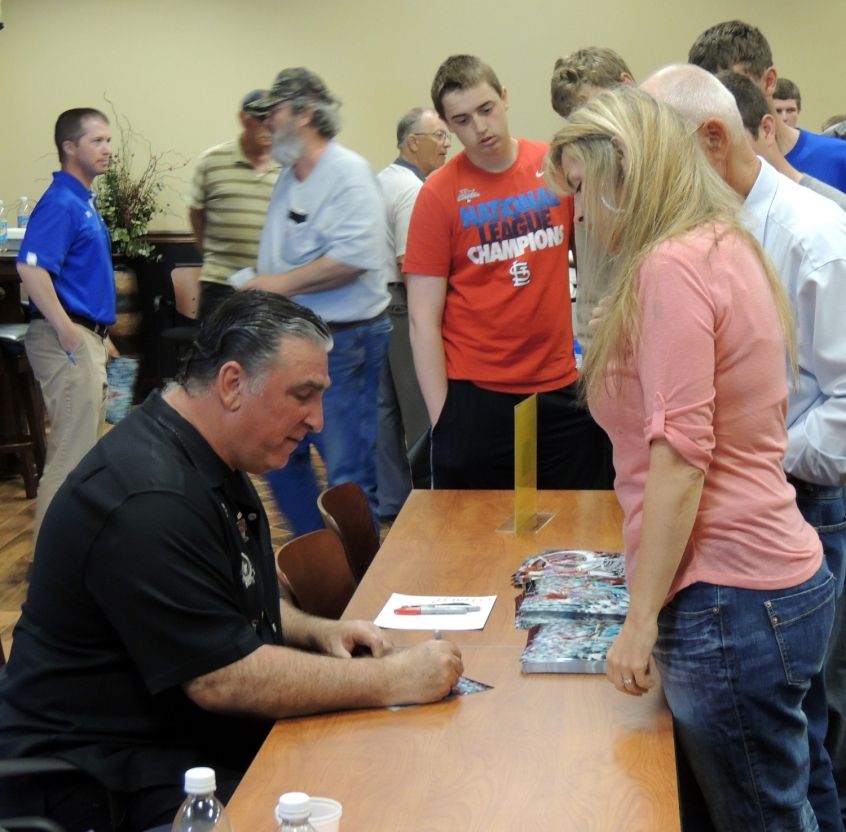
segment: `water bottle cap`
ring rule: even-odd
[[[284,820],[300,820],[309,818],[310,814],[310,799],[308,794],[301,792],[292,792],[281,795],[278,801],[275,812],[277,822],[280,823]]]
[[[184,789],[187,794],[206,794],[214,791],[216,787],[215,773],[213,769],[206,767],[196,767],[186,771],[184,778]]]

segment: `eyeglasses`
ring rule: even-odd
[[[450,141],[450,135],[448,131],[439,130],[431,133],[418,132],[412,133],[412,135],[419,136],[430,136],[436,139],[436,141],[441,142]]]

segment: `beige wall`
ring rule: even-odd
[[[555,0],[426,0],[422,2],[368,0],[4,0],[5,31],[0,32],[0,74],[4,115],[0,159],[0,197],[11,203],[22,192],[33,198],[42,194],[56,165],[51,133],[57,113],[73,105],[106,108],[104,93],[158,151],[173,150],[190,161],[167,193],[171,213],[157,221],[156,228],[186,229],[184,192],[194,158],[203,148],[236,134],[235,113],[240,96],[253,87],[269,85],[279,68],[305,64],[319,73],[344,102],[342,142],[365,155],[378,170],[394,155],[392,136],[397,117],[410,106],[427,102],[432,74],[442,59],[455,52],[477,53],[491,63],[510,92],[512,125],[515,133],[533,138],[549,138],[558,119],[549,107],[548,81],[555,58],[586,45],[605,45],[620,51],[639,79],[661,64],[685,59],[690,44],[701,31],[718,21],[738,17],[760,26],[771,42],[778,70],[798,83],[806,100],[801,122],[813,130],[830,114],[846,111],[840,56],[846,23],[846,4],[839,0],[809,0],[799,8],[794,0],[715,0],[695,5],[673,0],[578,2]]]

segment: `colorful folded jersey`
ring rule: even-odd
[[[544,624],[559,621],[563,618],[596,618],[623,621],[628,609],[629,597],[627,588],[615,580],[609,581],[592,577],[550,576],[535,580],[525,587],[524,592],[516,600],[517,607],[515,624],[518,628],[527,629],[537,624]]]
[[[521,668],[523,673],[604,673],[607,652],[621,628],[621,623],[595,619],[566,619],[555,623],[535,626],[529,632],[526,646],[521,657]]]
[[[625,581],[624,555],[619,552],[604,552],[584,550],[548,550],[527,558],[511,577],[514,586],[521,587],[543,577],[560,576],[591,576],[621,583]]]

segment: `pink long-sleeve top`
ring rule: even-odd
[[[706,226],[659,244],[644,260],[635,278],[641,314],[640,337],[632,360],[618,375],[609,377],[601,394],[591,399],[589,408],[612,440],[616,474],[615,489],[624,513],[624,536],[629,582],[636,569],[651,441],[663,439],[687,462],[705,472],[703,490],[692,532],[667,598],[698,581],[754,589],[775,589],[793,586],[811,577],[821,565],[822,551],[818,535],[801,517],[781,465],[787,442],[785,423],[787,392],[784,339],[764,270],[750,244],[734,231]]]

